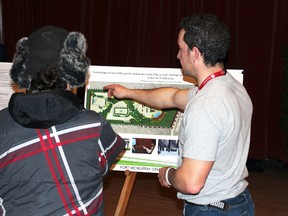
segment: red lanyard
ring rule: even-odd
[[[201,90],[207,83],[209,81],[212,79],[216,78],[217,77],[225,75],[225,71],[224,70],[220,70],[222,71],[215,72],[209,76],[203,81],[199,87],[197,92]]]

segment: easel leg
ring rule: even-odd
[[[115,214],[115,216],[124,216],[129,200],[134,183],[137,173],[138,172],[131,172],[128,170],[126,170],[125,173],[126,178],[124,184],[118,203],[117,208]]]

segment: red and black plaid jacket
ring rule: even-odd
[[[125,143],[113,130],[108,122],[100,115],[94,112],[82,109],[70,119],[64,123],[43,129],[28,128],[22,126],[13,120],[7,108],[0,112],[0,215],[15,216],[68,215],[103,215],[103,176],[105,176],[118,155],[124,149]]]

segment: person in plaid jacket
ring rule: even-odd
[[[90,110],[85,110],[79,98],[69,90],[74,87],[84,86],[90,62],[85,54],[87,49],[85,37],[79,32],[69,32],[64,29],[54,26],[45,26],[32,33],[29,37],[20,39],[16,47],[16,51],[10,73],[12,80],[22,88],[27,89],[27,93],[14,93],[10,99],[8,107],[0,111],[0,215],[12,216],[73,215],[104,215],[103,198],[103,177],[108,173],[110,168],[125,146],[125,141],[114,131],[109,123],[99,114]]]

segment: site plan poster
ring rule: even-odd
[[[161,110],[157,110],[143,105],[131,100],[119,100],[115,98],[108,99],[107,91],[103,91],[104,86],[110,84],[117,83],[129,88],[140,89],[147,89],[163,87],[194,88],[195,80],[187,77],[183,77],[181,69],[169,68],[155,68],[125,67],[91,66],[90,71],[89,83],[87,84],[85,94],[85,105],[86,109],[94,110],[104,116],[111,124],[113,128],[126,142],[126,148],[116,162],[112,169],[114,170],[123,171],[127,170],[135,172],[141,172],[158,173],[159,169],[164,166],[176,166],[178,153],[178,134],[183,113],[177,109]],[[242,70],[227,70],[232,74],[242,83],[243,79]]]

